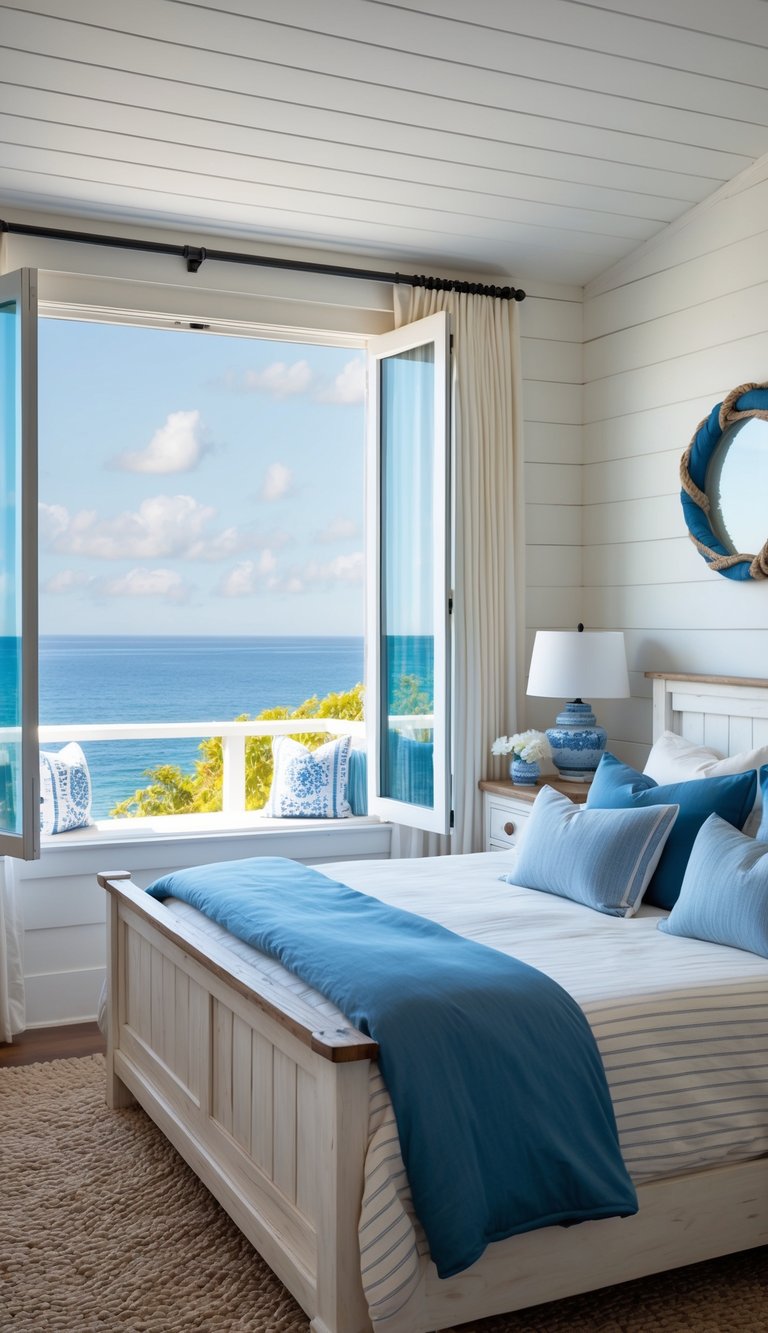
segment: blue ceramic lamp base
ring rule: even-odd
[[[606,746],[607,736],[605,729],[598,725],[590,704],[578,699],[567,704],[557,716],[555,726],[545,731],[551,748],[551,759],[563,780],[591,782]]]

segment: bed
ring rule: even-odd
[[[619,919],[499,881],[515,853],[500,852],[406,863],[374,862],[322,866],[324,874],[513,954],[547,972],[573,995],[587,1016],[605,1063],[624,1155],[641,1202],[637,1216],[543,1229],[493,1243],[472,1267],[452,1278],[438,1279],[409,1197],[390,1105],[377,1068],[377,1047],[312,990],[184,904],[155,902],[122,871],[100,874],[109,902],[107,1099],[112,1107],[139,1101],[309,1314],[313,1333],[424,1333],[746,1248],[768,1241],[768,1082],[764,1053],[768,1038],[768,961],[744,950],[666,938],[674,976],[657,974],[654,959],[659,908],[642,908],[635,918]],[[768,682],[702,677],[654,676],[654,739],[666,729],[730,755],[768,742]],[[743,1101],[721,1113],[723,1071],[737,1042],[750,1054]],[[693,1030],[698,1059],[677,1058],[681,1030]],[[727,1008],[712,1024],[712,1004]],[[658,1028],[658,1050],[647,1036]]]

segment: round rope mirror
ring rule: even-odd
[[[759,544],[765,531],[768,491],[768,383],[742,385],[733,390],[698,426],[680,462],[681,501],[690,537],[711,569],[729,578],[742,580],[768,578],[768,539],[755,554],[745,554],[738,548],[742,544]]]

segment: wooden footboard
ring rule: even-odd
[[[313,1333],[363,1333],[371,1328],[362,1289],[357,1231],[368,1129],[368,1067],[377,1045],[350,1027],[324,1030],[315,1011],[268,980],[255,986],[252,967],[238,976],[230,957],[184,923],[169,928],[167,910],[135,886],[127,873],[104,873],[97,878],[109,895],[107,1102],[114,1107],[138,1100],[311,1317]]]
[[[372,1327],[361,1283],[358,1227],[368,1135],[368,1074],[377,1045],[351,1027],[322,1027],[317,1012],[190,926],[172,919],[165,908],[134,885],[127,873],[106,873],[98,880],[108,892],[109,950],[108,1102],[113,1107],[139,1101],[309,1315],[313,1333],[369,1333]],[[768,1162],[764,1159],[704,1171],[641,1187],[638,1216],[550,1228],[493,1244],[471,1270],[441,1282],[432,1264],[425,1265],[418,1288],[397,1316],[377,1322],[377,1333],[420,1333],[585,1291],[768,1242]]]

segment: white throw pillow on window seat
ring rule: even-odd
[[[58,834],[91,825],[91,780],[85,756],[80,746],[75,743],[69,743],[57,752],[40,751],[40,782],[41,800],[40,827],[43,834]]]
[[[731,775],[747,772],[751,769],[759,771],[762,766],[768,763],[768,745],[725,757],[709,747],[692,743],[675,733],[666,730],[654,744],[643,772],[660,785],[665,785],[682,781]],[[762,807],[759,781],[756,802],[744,825],[743,832],[749,836],[754,836],[760,824]]]
[[[285,735],[273,738],[272,747],[274,769],[270,796],[263,810],[264,816],[283,818],[346,818],[352,813],[347,796],[348,771],[351,737],[347,736],[330,741],[313,750]]]

